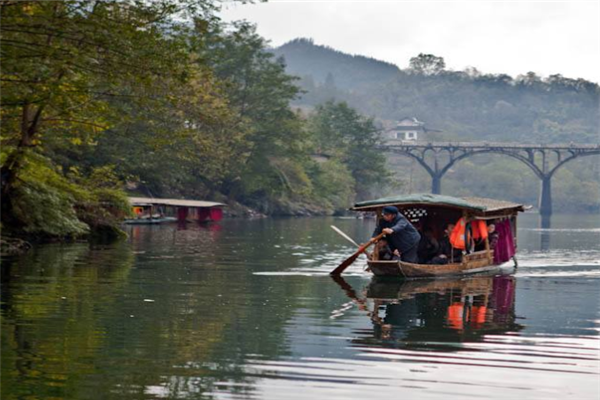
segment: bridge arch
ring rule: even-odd
[[[558,162],[556,166],[555,165],[549,173],[551,179],[552,175],[553,176],[558,169],[567,163],[579,157],[584,157],[594,155],[600,155],[600,150],[597,152],[592,152],[576,155],[572,155]]]
[[[457,157],[452,159],[449,163],[440,170],[440,177],[443,177],[448,170],[455,164],[459,161],[473,156],[484,154],[497,154],[509,156],[522,162],[530,168],[534,173],[540,180],[543,176],[544,172],[528,158],[518,154],[513,154],[493,149],[487,150],[479,150],[471,152],[467,152]]]

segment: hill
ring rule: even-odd
[[[403,70],[391,64],[365,57],[346,54],[325,46],[320,46],[307,39],[296,39],[272,51],[285,59],[287,73],[300,77],[299,84],[305,93],[293,103],[303,109],[314,107],[328,100],[344,101],[362,113],[373,117],[380,123],[391,124],[406,117],[415,117],[437,132],[426,134],[419,139],[432,140],[491,141],[529,143],[600,143],[600,90],[597,84],[581,79],[572,79],[557,74],[544,78],[531,72],[514,77],[504,74],[488,74],[472,69],[461,71],[446,70],[443,58],[422,53],[410,59],[410,67]],[[443,192],[450,195],[475,195],[502,198],[533,205],[537,203],[540,182],[537,177],[520,162],[498,155],[482,155],[459,162],[445,175],[442,185]],[[554,210],[566,212],[598,212],[600,208],[600,163],[598,157],[588,157],[568,164],[558,172],[553,180]],[[396,172],[392,179],[406,192],[426,192],[430,190],[430,176],[413,161],[404,157],[395,157],[389,161],[391,169]]]
[[[401,71],[396,65],[359,55],[352,55],[341,52],[326,46],[316,45],[311,39],[299,38],[291,41],[279,47],[272,50],[273,54],[284,57],[287,65],[286,72],[305,79],[305,87],[311,80],[314,85],[330,85],[346,90],[352,90],[367,85],[380,84],[396,77]]]
[[[299,84],[305,93],[295,104],[301,106],[312,106],[330,99],[346,102],[363,113],[381,120],[397,120],[409,116],[426,122],[428,127],[444,132],[440,139],[511,141],[530,143],[549,143],[566,142],[599,143],[600,90],[597,84],[581,79],[572,79],[558,75],[542,78],[531,72],[514,77],[504,74],[486,74],[473,69],[462,71],[445,70],[442,57],[422,54],[411,59],[411,67],[403,70],[394,65],[366,57],[346,54],[325,46],[316,45],[308,39],[297,39],[272,50],[274,54],[285,58],[286,72],[301,78]]]

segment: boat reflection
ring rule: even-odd
[[[335,280],[370,318],[373,325],[373,332],[361,332],[358,338],[353,339],[353,344],[362,345],[401,348],[438,347],[444,348],[444,344],[471,341],[481,341],[485,335],[496,334],[504,334],[521,330],[523,326],[515,322],[515,276],[499,276],[484,276],[461,279],[393,281],[374,278],[362,292],[362,296],[358,296],[352,287],[344,280]]]

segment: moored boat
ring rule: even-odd
[[[459,260],[449,258],[446,263],[410,263],[398,260],[377,260],[375,252],[373,257],[367,261],[369,270],[376,276],[393,276],[407,278],[421,278],[462,275],[498,270],[512,259],[515,265],[517,214],[528,208],[524,205],[500,200],[474,197],[462,198],[430,194],[413,194],[366,201],[355,204],[354,211],[375,213],[379,219],[385,206],[394,206],[412,223],[422,228],[426,227],[433,238],[441,239],[444,233],[444,228],[450,224],[461,226],[460,238],[465,245],[461,250]],[[493,223],[496,229],[495,241],[491,246],[486,227]],[[479,229],[486,230],[485,234],[481,234],[479,244],[475,245],[472,232]]]
[[[179,222],[196,221],[200,222],[211,221],[220,221],[223,216],[223,212],[222,208],[226,205],[222,203],[196,200],[178,199],[150,198],[139,197],[131,197],[129,198],[135,218],[124,219],[124,223],[136,225],[145,224],[159,224],[169,222]]]
[[[163,216],[157,217],[145,217],[125,219],[123,223],[130,225],[148,225],[159,224],[167,222],[176,222],[177,218],[173,217]]]

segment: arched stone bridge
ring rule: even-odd
[[[556,171],[566,163],[578,157],[593,155],[600,155],[600,144],[558,144],[548,145],[501,143],[479,142],[423,142],[391,140],[381,147],[382,150],[413,158],[428,172],[432,179],[432,193],[441,194],[441,179],[456,162],[474,155],[490,153],[502,154],[516,159],[527,165],[541,181],[541,189],[539,207],[541,216],[548,216],[552,215],[551,180]]]

